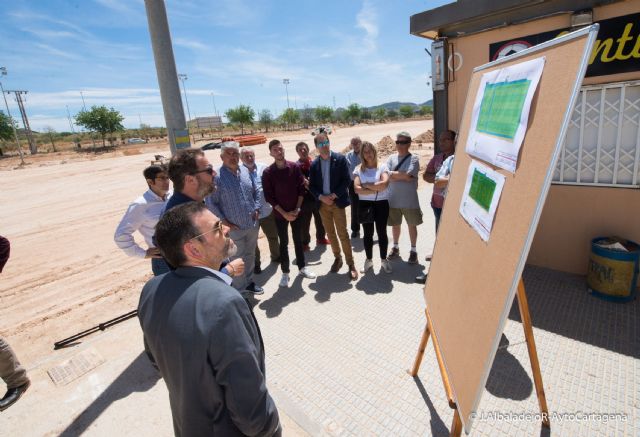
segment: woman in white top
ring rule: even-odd
[[[387,273],[391,273],[392,269],[390,263],[386,257],[388,247],[387,222],[389,213],[388,188],[389,176],[385,166],[378,167],[377,150],[372,143],[366,141],[362,143],[360,154],[361,163],[354,171],[354,188],[359,197],[358,215],[364,231],[364,247],[367,258],[361,271],[363,274],[373,267],[373,240],[374,226],[378,236],[379,248],[382,269]]]

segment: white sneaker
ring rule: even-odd
[[[283,273],[282,277],[279,283],[279,287],[281,287],[288,288],[289,284],[289,274],[287,273]]]
[[[382,259],[381,265],[382,269],[387,273],[392,273],[392,268],[391,264],[388,259],[384,259],[383,261]]]
[[[306,267],[304,267],[299,271],[299,275],[303,276],[304,278],[311,279],[316,279],[317,275]]]
[[[366,259],[363,267],[360,271],[360,273],[364,274],[365,273],[369,270],[373,268],[373,261],[370,259]]]

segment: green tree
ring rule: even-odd
[[[383,107],[379,107],[373,111],[373,116],[375,120],[381,121],[383,120],[386,114],[386,109]]]
[[[403,105],[399,107],[399,113],[405,118],[409,118],[413,116],[414,114],[414,110],[413,106],[409,105]]]
[[[260,111],[259,116],[259,122],[264,128],[266,133],[269,131],[269,127],[272,125],[273,121],[273,117],[269,109],[264,109]]]
[[[391,119],[397,119],[398,115],[398,112],[392,109],[386,111],[386,116]]]
[[[241,105],[230,109],[225,112],[225,115],[230,122],[239,124],[241,129],[241,134],[244,134],[244,125],[246,124],[253,125],[255,116],[255,111],[248,105]]]
[[[0,140],[11,140],[13,137],[13,129],[12,124],[13,120],[7,115],[2,111],[0,111]]]
[[[317,120],[321,123],[326,123],[330,121],[331,121],[333,114],[333,110],[331,107],[327,106],[318,106],[315,110],[315,115]]]
[[[419,112],[421,116],[431,115],[433,112],[433,107],[424,105],[420,107]]]
[[[367,108],[362,108],[361,113],[361,119],[364,120],[370,120],[372,119],[372,115],[370,110]]]
[[[141,123],[140,126],[139,130],[141,137],[147,141],[148,141],[151,134],[152,129],[150,125],[149,124]]]
[[[357,103],[353,103],[348,106],[344,111],[343,115],[344,119],[352,122],[356,122],[360,120],[361,113],[362,109],[361,108]]]
[[[49,126],[44,126],[44,131],[47,135],[52,145],[52,149],[54,153],[55,152],[57,151],[55,145],[54,136],[57,132],[56,131],[53,127]]]
[[[308,128],[314,121],[314,117],[313,112],[309,106],[305,105],[303,111],[302,109],[301,117],[301,121],[305,128]]]
[[[108,108],[105,106],[97,106],[93,105],[89,111],[83,110],[76,114],[75,119],[75,123],[88,129],[99,133],[102,137],[103,147],[106,146],[105,142],[108,134],[111,135],[115,132],[119,132],[124,131],[124,126],[121,124],[124,118],[119,112],[112,108]],[[110,141],[113,146],[113,138],[110,137]]]
[[[299,119],[299,112],[292,108],[289,108],[285,110],[281,116],[282,121],[286,123],[288,129],[293,124],[297,123]]]

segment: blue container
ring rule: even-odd
[[[635,299],[640,260],[640,246],[634,242],[616,237],[599,237],[592,240],[587,279],[588,291],[598,297],[615,302],[626,302]],[[617,243],[623,244],[627,251],[604,247],[603,244]]]

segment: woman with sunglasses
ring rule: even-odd
[[[388,247],[387,222],[389,213],[388,192],[389,175],[386,170],[386,166],[379,166],[376,147],[366,140],[361,147],[360,154],[361,164],[354,170],[354,188],[359,197],[358,215],[364,231],[363,239],[366,257],[361,273],[365,273],[373,267],[373,241],[374,227],[377,234],[382,269],[387,273],[392,273],[392,267],[386,256]]]

